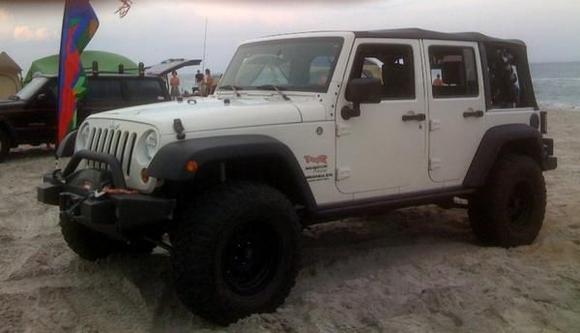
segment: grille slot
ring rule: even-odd
[[[127,160],[128,160],[126,172],[127,176],[129,176],[130,175],[131,165],[132,158],[137,136],[136,133],[132,133],[129,142],[129,152]]]
[[[118,129],[94,128],[90,131],[88,150],[95,152],[109,154],[115,156],[120,163],[121,164],[123,173],[129,176],[130,174],[131,162],[137,140],[137,133],[125,131]],[[109,169],[109,167],[104,163],[92,161],[87,161],[87,167],[103,170]]]

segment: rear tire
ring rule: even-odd
[[[469,216],[472,228],[477,238],[484,244],[505,247],[511,247],[531,244],[536,239],[543,224],[546,202],[546,189],[543,175],[538,163],[528,156],[516,155],[505,155],[498,160],[491,171],[487,184],[474,195],[469,201]]]
[[[9,136],[5,131],[1,130],[0,131],[0,162],[2,162],[8,157],[10,150],[12,142]]]
[[[173,249],[173,264],[177,294],[183,303],[192,311],[210,321],[225,325],[252,314],[272,312],[283,303],[294,284],[298,272],[300,250],[299,246],[300,226],[294,207],[282,193],[266,185],[247,183],[232,183],[218,186],[199,197],[190,205],[186,205],[182,216],[170,234]]]

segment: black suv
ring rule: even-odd
[[[43,143],[55,143],[57,127],[57,93],[58,89],[56,76],[37,76],[18,93],[7,100],[0,100],[0,162],[6,158],[11,148],[23,144],[39,145]],[[96,76],[88,76],[88,93],[79,106],[77,114],[79,124],[88,116],[95,113],[126,107],[167,101],[171,100],[166,83],[161,76],[147,76],[112,74],[101,74]]]

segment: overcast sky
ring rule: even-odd
[[[464,31],[477,31],[500,37],[518,38],[527,41],[531,62],[580,61],[580,0],[325,0],[303,1],[293,0],[239,0],[235,1],[203,0],[133,0],[134,6],[124,20],[113,14],[119,2],[112,0],[92,0],[102,25],[87,49],[105,50],[122,54],[134,60],[152,64],[168,58],[201,58],[205,17],[208,21],[207,65],[218,72],[224,70],[237,45],[247,39],[279,33],[313,30],[357,30],[408,27],[417,27],[449,32]],[[58,52],[64,1],[48,1],[0,0],[0,51],[7,51],[26,71],[34,59]]]

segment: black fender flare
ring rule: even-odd
[[[300,165],[292,151],[285,144],[274,138],[263,135],[233,135],[231,136],[224,136],[188,139],[171,143],[161,148],[151,162],[148,168],[148,174],[158,179],[173,181],[186,181],[194,179],[195,175],[186,170],[187,161],[195,161],[200,169],[210,163],[230,160],[272,157],[282,160],[287,166],[294,184],[300,192],[308,210],[314,209],[316,205],[312,192]]]
[[[526,124],[510,124],[506,125],[501,125],[493,127],[487,130],[482,139],[462,185],[467,188],[479,187],[484,185],[488,175],[504,147],[510,143],[523,140],[534,142],[531,153],[537,158],[543,159],[543,145],[541,133],[537,130]]]
[[[76,139],[78,131],[79,130],[73,130],[67,134],[59,144],[56,151],[56,155],[58,158],[69,157],[73,156],[75,148]]]

